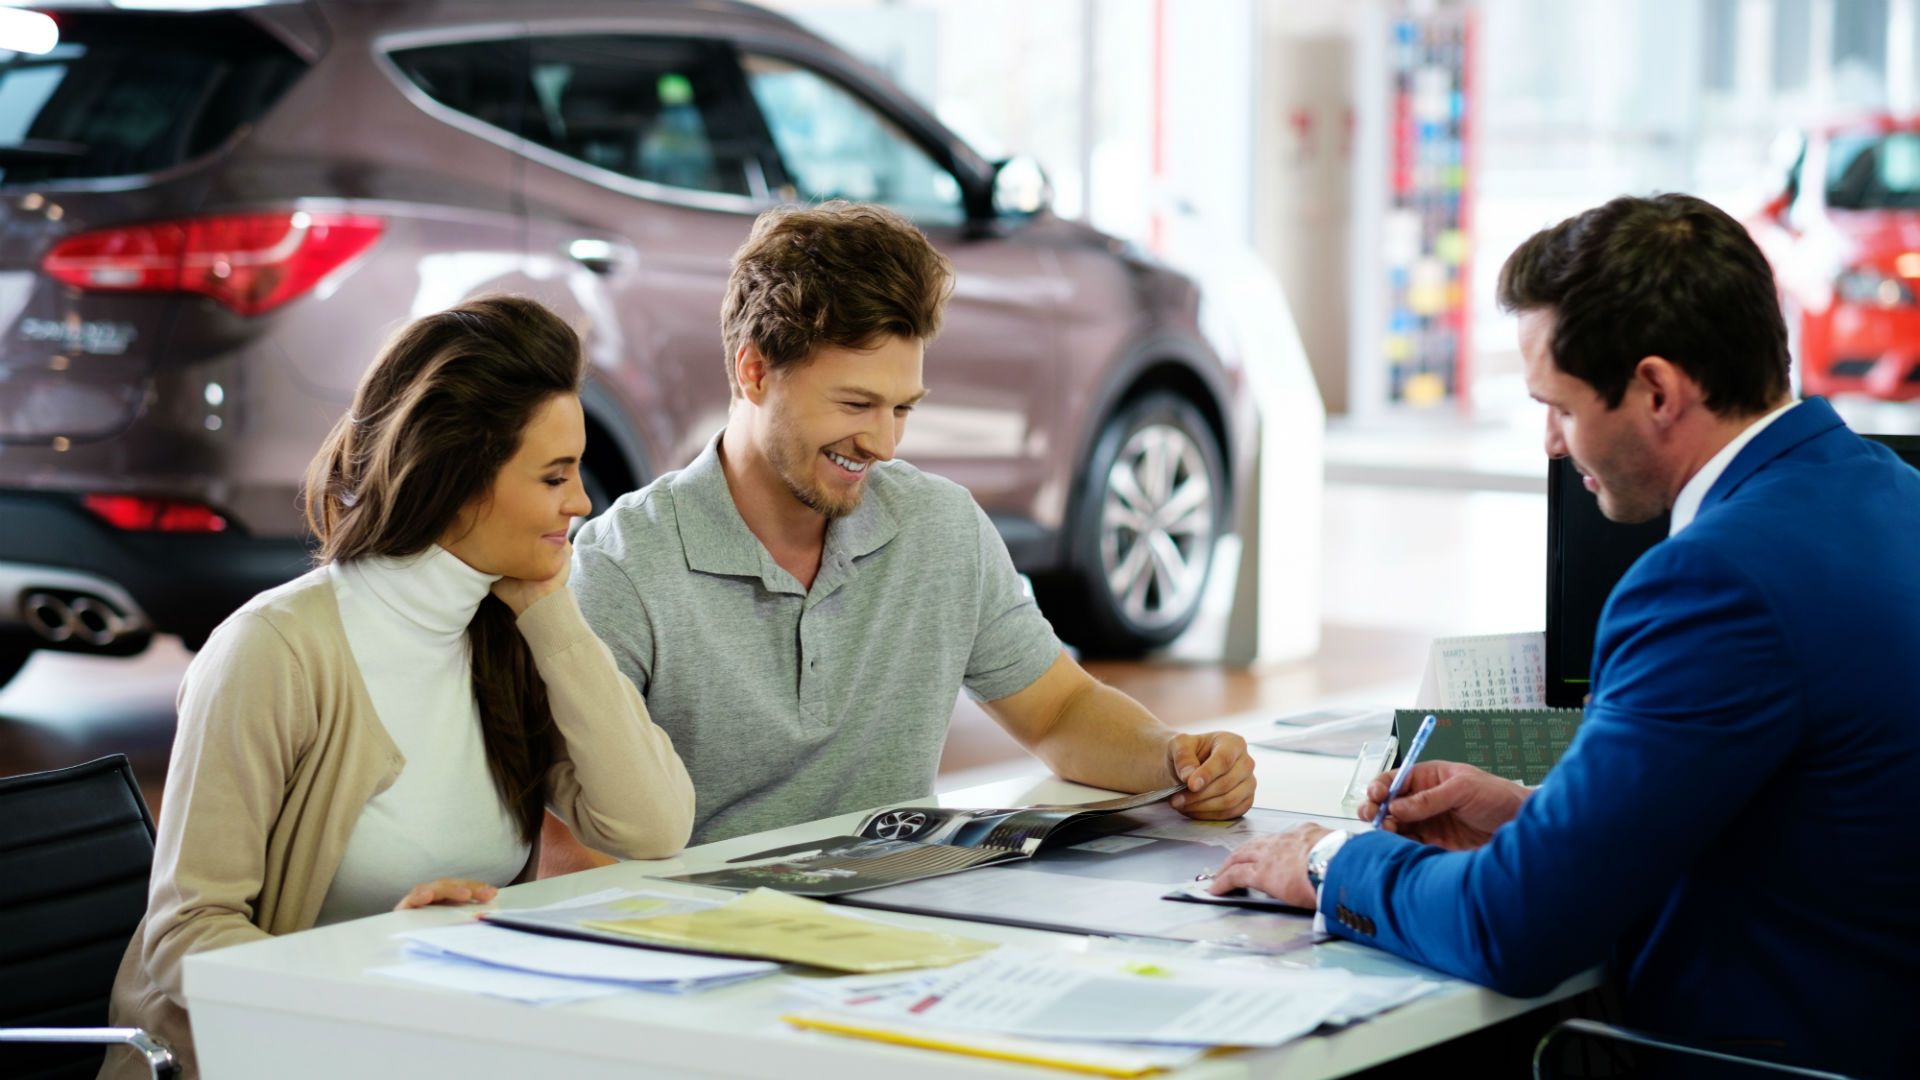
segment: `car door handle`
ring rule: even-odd
[[[581,238],[571,241],[566,248],[568,256],[592,272],[603,275],[612,273],[616,268],[633,262],[630,250],[607,240],[595,238]]]

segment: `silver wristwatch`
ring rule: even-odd
[[[1306,872],[1310,883],[1317,892],[1321,888],[1329,865],[1333,857],[1352,834],[1341,830],[1332,830],[1314,843],[1309,850],[1306,861]]]

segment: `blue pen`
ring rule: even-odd
[[[1435,714],[1427,714],[1419,727],[1380,807],[1373,823],[1376,830],[1384,825],[1390,803],[1400,792],[1408,775],[1416,763],[1437,723]]]

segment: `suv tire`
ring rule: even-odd
[[[1061,637],[1090,655],[1133,656],[1171,642],[1193,622],[1210,576],[1226,492],[1226,478],[1217,436],[1197,408],[1187,399],[1168,391],[1152,391],[1128,402],[1102,426],[1070,518],[1066,574],[1040,589],[1041,604]]]

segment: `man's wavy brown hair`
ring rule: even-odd
[[[784,207],[766,211],[757,220],[747,241],[735,254],[721,316],[729,387],[739,394],[734,364],[742,344],[753,343],[774,371],[806,362],[818,347],[869,348],[888,335],[928,342],[938,334],[944,306],[954,287],[951,263],[930,245],[924,235],[901,215],[879,206],[835,201],[812,206]]]

